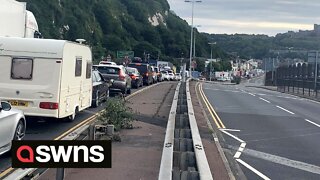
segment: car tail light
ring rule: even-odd
[[[49,109],[54,110],[59,108],[59,104],[58,103],[46,102],[40,102],[39,108],[40,107],[42,109]]]
[[[133,80],[137,79],[137,76],[133,75],[130,75],[131,79],[135,79]]]
[[[121,69],[119,72],[119,80],[125,80],[125,75],[122,71]]]

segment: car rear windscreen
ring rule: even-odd
[[[143,64],[130,64],[127,66],[132,67],[138,69],[138,71],[141,73],[139,74],[143,74],[149,71],[147,69],[148,66]]]
[[[114,67],[103,66],[99,66],[98,69],[99,72],[103,74],[119,74],[120,68]]]

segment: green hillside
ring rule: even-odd
[[[49,38],[73,40],[80,38],[86,39],[88,44],[92,47],[94,54],[95,60],[99,60],[103,56],[110,54],[115,57],[117,50],[133,50],[136,56],[142,57],[144,53],[148,54],[155,59],[159,55],[161,59],[170,60],[170,58],[180,58],[181,56],[188,57],[189,53],[190,39],[190,26],[183,20],[170,11],[167,0],[72,0],[27,0],[27,9],[33,12],[37,19],[40,31],[45,38]],[[204,56],[208,57],[210,52],[206,36],[196,32],[197,41],[196,42],[197,56]]]

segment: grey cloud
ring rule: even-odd
[[[202,3],[196,3],[194,11],[196,18],[223,20],[230,20],[242,22],[246,22],[250,21],[255,22],[271,22],[284,23],[303,24],[307,24],[320,23],[320,19],[317,15],[319,14],[320,6],[320,1],[316,0],[202,0]],[[172,9],[181,17],[187,19],[191,17],[191,3],[185,3],[184,0],[169,0]],[[275,32],[270,32],[270,30],[261,28],[261,32],[264,32],[270,34],[274,34]],[[279,29],[279,31],[284,32],[291,29]],[[250,33],[250,28],[248,28],[248,33]],[[214,27],[217,29],[218,27]],[[224,27],[220,27],[223,29]],[[245,29],[241,29],[242,31]]]

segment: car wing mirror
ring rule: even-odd
[[[0,111],[4,110],[5,111],[10,111],[11,109],[11,105],[9,103],[5,102],[1,102],[0,109]]]
[[[110,79],[110,83],[113,84],[114,83],[114,79]]]

